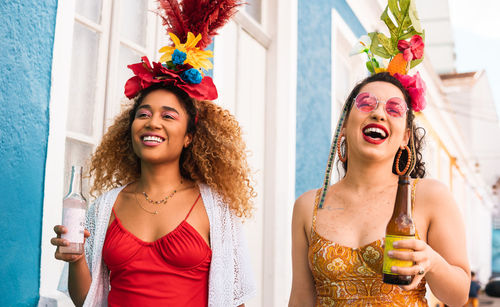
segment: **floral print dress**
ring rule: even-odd
[[[308,252],[309,262],[315,284],[316,294],[316,306],[428,306],[425,296],[425,280],[424,278],[414,290],[406,291],[396,285],[386,284],[382,282],[383,248],[383,239],[377,240],[359,248],[352,248],[340,245],[325,238],[316,232],[315,226],[319,193],[317,193],[314,210],[310,244]]]

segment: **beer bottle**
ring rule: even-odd
[[[63,220],[62,224],[67,228],[67,232],[60,237],[69,241],[69,246],[61,246],[59,250],[62,253],[77,254],[82,254],[84,251],[84,237],[85,217],[87,206],[86,201],[82,193],[82,166],[72,166],[71,182],[69,191],[63,200]]]
[[[409,267],[413,266],[413,262],[391,258],[387,255],[390,250],[394,250],[393,246],[393,242],[400,240],[411,239],[415,239],[415,226],[412,219],[411,193],[409,176],[405,175],[406,176],[399,176],[397,193],[392,216],[386,228],[385,242],[383,264],[383,282],[385,283],[399,285],[407,285],[411,283],[413,279],[413,276],[400,275],[391,272],[391,267],[395,266],[402,267]],[[403,251],[404,249],[396,249]]]

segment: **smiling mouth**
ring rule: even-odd
[[[144,135],[146,136],[142,136],[141,139],[144,143],[148,143],[159,144],[165,141],[165,139],[161,137],[149,135]]]
[[[387,134],[383,129],[374,127],[365,127],[367,128],[363,129],[363,134],[368,137],[377,140],[383,140],[387,138]]]

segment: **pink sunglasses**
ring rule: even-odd
[[[403,99],[396,97],[391,98],[384,102],[378,100],[373,94],[366,92],[362,92],[357,95],[354,100],[356,106],[358,110],[365,113],[369,113],[376,109],[379,103],[384,103],[386,113],[392,117],[401,117],[407,112],[408,108],[407,104]]]

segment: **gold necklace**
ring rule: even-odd
[[[138,192],[134,193],[135,197],[137,203],[140,207],[142,209],[146,212],[150,214],[156,215],[160,212],[158,211],[160,210],[150,211],[143,207],[139,201],[139,199],[137,197],[137,193]]]
[[[175,189],[168,195],[164,198],[158,201],[157,201],[150,199],[146,192],[144,190],[142,193],[147,201],[152,204],[161,204],[165,203],[177,192],[179,187],[182,186],[183,182],[183,181],[181,178],[180,185]]]
[[[137,190],[139,185],[138,183],[134,195],[137,203],[140,207],[143,210],[148,213],[153,215],[157,215],[159,212],[161,208],[156,209],[158,210],[153,211],[147,210],[140,202],[137,196],[138,192]],[[181,182],[178,188],[173,191],[175,192],[172,193],[163,200],[164,201],[155,202],[157,204],[165,204],[168,199],[172,197],[183,183],[182,179]],[[153,202],[149,201],[152,203],[154,203]],[[143,192],[144,194],[146,193],[144,192]]]

